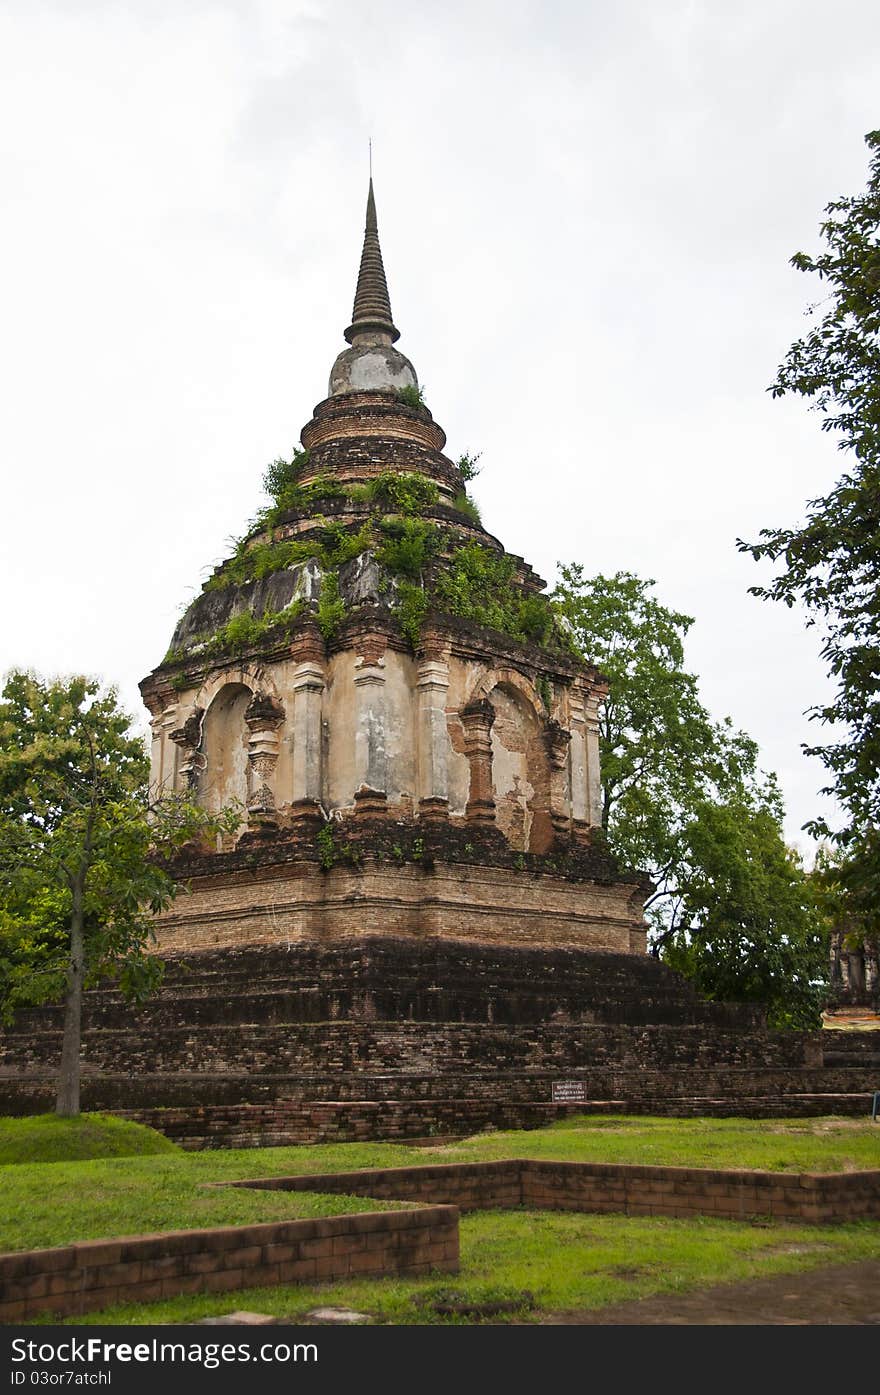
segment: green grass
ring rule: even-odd
[[[140,1124],[103,1114],[83,1114],[74,1118],[61,1118],[53,1114],[18,1118],[0,1118],[0,1166],[33,1163],[51,1163],[99,1158],[124,1157],[179,1153],[178,1147],[161,1134]]]
[[[302,1194],[205,1188],[204,1183],[270,1176],[512,1157],[766,1169],[782,1171],[836,1171],[880,1167],[880,1126],[863,1121],[833,1119],[751,1121],[735,1119],[684,1120],[583,1115],[543,1130],[484,1133],[458,1143],[425,1149],[393,1144],[367,1143],[184,1153],[144,1128],[137,1132],[166,1146],[155,1156],[130,1156],[67,1162],[56,1161],[54,1115],[27,1120],[0,1120],[0,1134],[33,1124],[33,1140],[44,1137],[50,1163],[21,1162],[0,1168],[0,1192],[5,1200],[0,1219],[0,1252],[118,1235],[326,1214],[331,1200],[305,1201]],[[367,1209],[367,1203],[335,1198],[332,1209]],[[110,1120],[114,1124],[126,1132],[137,1127]]]
[[[497,1133],[473,1137],[455,1145],[447,1160],[483,1160],[517,1156],[568,1161],[767,1170],[789,1172],[831,1172],[880,1168],[880,1127],[869,1120],[835,1118],[750,1120],[733,1118],[701,1119],[672,1119],[631,1116],[578,1116],[536,1131]],[[440,1162],[440,1149],[431,1155]]]
[[[316,1305],[351,1306],[384,1324],[458,1323],[474,1319],[439,1315],[433,1305],[438,1301],[479,1305],[500,1299],[516,1301],[531,1293],[535,1305],[490,1320],[534,1321],[544,1314],[568,1309],[599,1308],[615,1302],[862,1259],[880,1258],[880,1226],[865,1223],[831,1228],[754,1225],[699,1218],[690,1220],[519,1211],[487,1211],[461,1218],[461,1272],[457,1275],[437,1274],[416,1280],[388,1279],[305,1286],[291,1285],[176,1298],[149,1305],[120,1305],[70,1320],[76,1324],[185,1323],[237,1309],[265,1312],[297,1323]]]
[[[210,1188],[205,1183],[246,1178],[512,1157],[820,1172],[880,1167],[880,1128],[867,1120],[825,1119],[812,1120],[664,1119],[584,1115],[538,1131],[485,1133],[457,1143],[427,1148],[371,1143],[190,1153],[173,1150],[150,1156],[20,1164],[0,1168],[0,1251],[63,1244],[75,1240],[358,1211],[395,1205],[336,1195]],[[318,1287],[292,1286],[181,1298],[147,1306],[119,1306],[77,1322],[182,1322],[239,1308],[251,1308],[295,1320],[319,1302],[355,1306],[388,1323],[455,1321],[435,1314],[430,1299],[448,1291],[471,1304],[533,1292],[538,1312],[603,1305],[625,1299],[775,1273],[880,1256],[880,1225],[873,1223],[823,1228],[717,1221],[510,1211],[466,1215],[462,1220],[462,1273],[419,1280],[362,1281]]]

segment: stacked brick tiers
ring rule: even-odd
[[[880,1086],[880,1035],[769,1032],[755,1008],[702,1002],[680,977],[650,957],[566,949],[517,949],[427,939],[369,938],[197,953],[169,961],[165,985],[157,997],[137,1013],[111,990],[88,994],[84,1048],[83,1108],[116,1111],[154,1125],[188,1148],[462,1134],[488,1126],[533,1127],[584,1108],[670,1114],[789,1115],[869,1112],[871,1092]],[[33,1012],[0,1040],[0,1111],[20,1114],[51,1109],[60,1041],[60,1008]],[[582,1084],[586,1104],[553,1104],[551,1087],[560,1080]]]

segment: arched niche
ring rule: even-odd
[[[502,679],[487,692],[494,714],[491,731],[492,757],[492,781],[496,823],[512,848],[520,851],[545,852],[552,846],[554,834],[550,816],[550,767],[544,730],[545,720],[536,709],[524,680],[515,684]]]
[[[204,807],[214,813],[237,802],[241,807],[244,820],[248,799],[248,745],[249,731],[245,721],[245,713],[253,696],[253,690],[244,683],[232,681],[225,684],[216,690],[204,716],[199,750],[202,757],[202,766],[199,777],[199,798]]]

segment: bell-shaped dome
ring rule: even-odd
[[[361,342],[341,352],[333,364],[329,384],[329,395],[334,396],[349,392],[395,390],[405,387],[418,387],[416,374],[411,361],[387,342],[379,342],[377,337],[377,342],[369,343]]]
[[[389,391],[418,386],[415,370],[411,362],[393,347],[400,334],[393,322],[386,279],[379,240],[373,186],[370,178],[364,240],[351,324],[345,331],[345,337],[351,347],[339,354],[331,371],[328,395],[335,396],[350,392]]]

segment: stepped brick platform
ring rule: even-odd
[[[220,950],[168,960],[165,984],[153,1000],[136,1012],[114,991],[98,988],[87,995],[83,1052],[83,1108],[110,1110],[150,1124],[187,1147],[248,1146],[471,1133],[488,1127],[536,1127],[573,1112],[606,1111],[679,1115],[772,1115],[866,1114],[880,1081],[880,1035],[768,1031],[755,1007],[703,1002],[682,978],[651,957],[565,949],[516,949],[437,940],[367,939]],[[60,1039],[60,1008],[33,1011],[0,1037],[0,1111],[16,1114],[52,1109]],[[575,1103],[554,1103],[553,1086],[561,1081],[578,1086]]]

